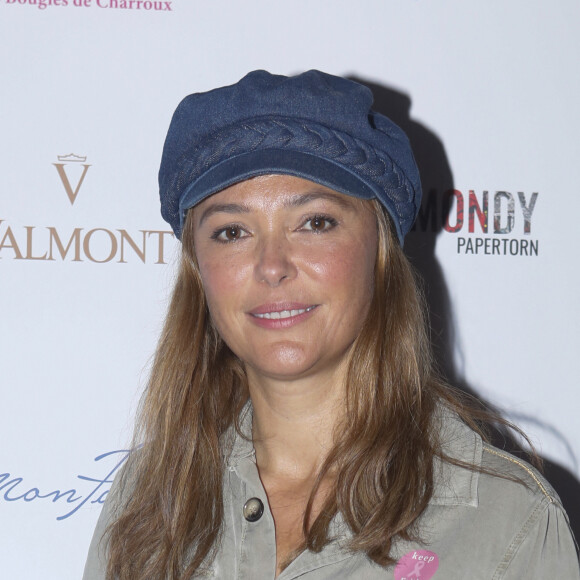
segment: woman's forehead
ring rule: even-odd
[[[354,212],[369,211],[373,214],[372,204],[353,195],[347,195],[315,182],[305,179],[289,175],[268,174],[254,177],[235,184],[205,199],[193,208],[199,224],[212,214],[219,212],[230,213],[268,212],[276,210],[305,207],[315,202],[319,205],[334,205],[344,210]]]

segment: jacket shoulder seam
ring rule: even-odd
[[[550,503],[554,503],[554,498],[548,491],[536,474],[534,473],[532,469],[523,462],[512,456],[491,448],[486,445],[484,447],[484,451],[502,458],[518,466],[522,469],[528,473],[528,474],[534,481],[540,490],[548,500]]]

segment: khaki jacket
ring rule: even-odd
[[[386,568],[375,565],[365,554],[349,552],[344,546],[351,534],[338,515],[333,523],[332,536],[336,538],[319,553],[303,552],[278,576],[278,580],[344,580],[348,579],[383,580],[580,580],[577,550],[569,527],[568,520],[557,495],[544,478],[525,462],[482,442],[481,438],[457,419],[448,416],[441,422],[446,453],[455,458],[509,477],[519,478],[524,484],[439,462],[436,466],[435,493],[419,521],[419,533],[423,543],[395,540],[392,553],[397,563]],[[274,523],[256,465],[252,442],[235,435],[224,479],[225,520],[222,541],[208,577],[226,580],[274,580],[276,567]],[[104,580],[105,556],[99,540],[109,520],[111,507],[107,501],[99,519],[86,564],[83,580]],[[264,505],[263,515],[256,521],[246,521],[243,508],[249,498],[258,498]]]

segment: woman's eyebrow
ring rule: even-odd
[[[246,213],[250,213],[250,209],[247,205],[232,203],[225,203],[223,204],[215,203],[210,205],[205,209],[200,218],[198,226],[201,226],[205,219],[216,213],[228,213],[233,214]]]
[[[313,201],[322,200],[337,204],[343,208],[351,211],[355,209],[354,205],[348,197],[327,192],[315,192],[293,195],[284,203],[284,207],[298,207],[303,206]],[[213,203],[204,210],[199,219],[198,226],[201,226],[205,220],[215,213],[244,214],[251,213],[251,208],[244,204],[230,203]]]
[[[323,200],[329,201],[349,210],[355,209],[354,205],[348,197],[343,195],[326,192],[320,192],[314,191],[314,192],[292,196],[284,205],[287,207],[296,207],[305,205],[312,201]]]

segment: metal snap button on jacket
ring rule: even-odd
[[[264,511],[264,506],[262,501],[258,498],[254,497],[247,500],[243,507],[243,514],[246,520],[250,522],[255,522],[259,520],[262,516]]]

